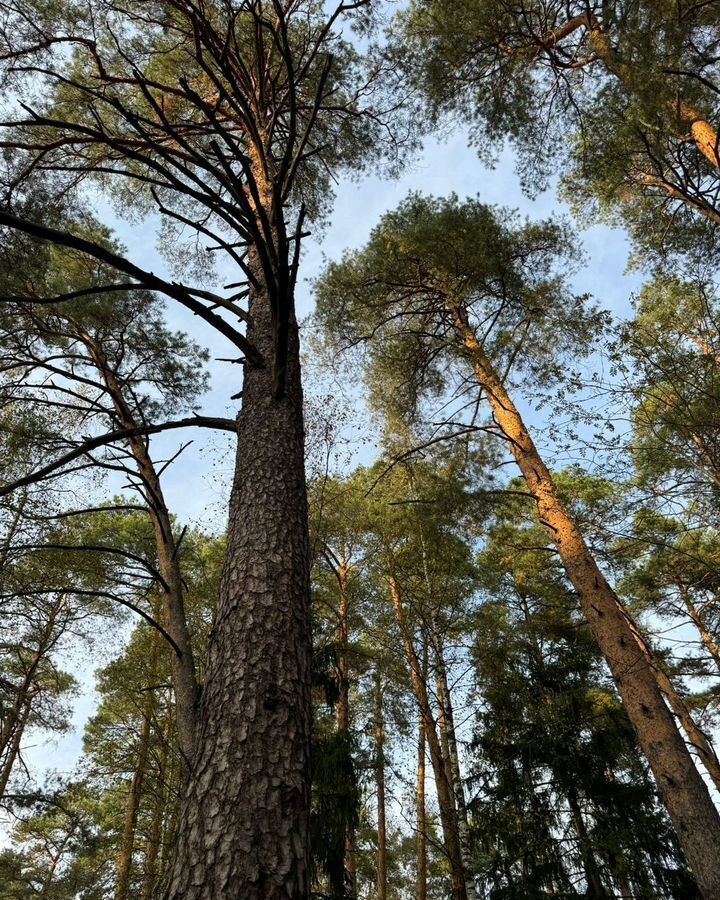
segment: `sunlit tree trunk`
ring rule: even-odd
[[[718,791],[720,791],[720,761],[711,742],[707,736],[697,724],[683,697],[679,694],[672,680],[655,658],[647,641],[628,614],[627,618],[639,647],[652,670],[656,678],[659,687],[681,725],[691,745],[692,745]]]
[[[298,328],[291,318],[284,392],[276,396],[273,375],[275,322],[263,276],[252,250],[258,284],[250,293],[248,337],[266,362],[246,366],[238,428],[237,462],[230,504],[227,554],[211,636],[195,762],[184,801],[164,900],[306,900],[309,890],[310,741],[312,718],[311,695],[312,655],[309,594],[309,552]]]
[[[624,609],[591,555],[577,526],[559,497],[552,476],[537,450],[518,411],[477,338],[463,309],[452,307],[456,329],[497,422],[536,502],[539,517],[554,542],[569,578],[578,594],[580,605],[612,673],[630,720],[655,777],[659,791],[677,831],[680,843],[706,900],[717,900],[720,896],[720,817],[667,706],[653,670],[636,640]]]

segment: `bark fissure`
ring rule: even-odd
[[[229,513],[228,551],[210,641],[195,764],[185,795],[174,856],[163,897],[172,900],[306,900],[309,890],[309,763],[312,714],[310,693],[312,662],[309,604],[309,552],[298,328],[291,319],[284,392],[274,397],[271,367],[246,366],[238,428],[237,462]],[[270,360],[274,351],[274,317],[267,289],[254,287],[250,291],[248,339]],[[250,256],[258,284],[263,285],[263,272],[253,248]]]

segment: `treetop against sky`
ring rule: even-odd
[[[92,0],[88,3],[6,0],[0,7],[0,464],[0,626],[0,799],[13,840],[0,854],[0,900],[36,895],[147,900],[505,900],[529,896],[720,898],[720,762],[715,751],[720,638],[718,595],[718,290],[720,27],[717,5],[674,0],[578,4],[548,0],[376,3],[372,0]]]

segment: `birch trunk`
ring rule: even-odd
[[[655,673],[638,645],[623,607],[591,555],[577,526],[559,497],[551,474],[539,454],[518,411],[482,348],[463,310],[453,306],[456,329],[471,363],[478,383],[485,392],[496,422],[505,437],[537,506],[539,517],[553,540],[570,580],[578,594],[581,608],[608,664],[641,747],[653,771],[660,795],[676,828],[680,842],[705,900],[720,900],[720,816],[683,740],[656,680]]]

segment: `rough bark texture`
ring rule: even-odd
[[[457,816],[447,758],[443,750],[426,683],[422,675],[422,670],[406,620],[399,587],[395,579],[391,577],[389,584],[397,621],[402,636],[414,691],[421,715],[425,721],[425,729],[435,781],[446,855],[450,866],[453,900],[468,900],[465,873],[462,858],[458,829]]]
[[[376,676],[375,717],[375,770],[377,801],[377,835],[378,839],[377,856],[377,900],[387,900],[387,845],[386,822],[385,777],[383,692],[381,674],[377,671]]]
[[[710,123],[703,119],[699,118],[691,124],[691,135],[698,149],[715,168],[720,168],[720,155],[718,145],[718,136],[716,131]]]
[[[582,611],[608,664],[639,742],[655,777],[661,797],[676,828],[681,845],[703,895],[708,900],[720,900],[720,816],[684,742],[657,682],[655,674],[636,640],[624,609],[591,555],[577,526],[559,497],[551,474],[541,458],[518,411],[482,348],[463,310],[454,307],[455,325],[471,362],[478,382],[486,394],[498,426],[508,440],[511,450],[537,506],[539,517],[553,540],[570,580],[578,594]]]
[[[252,290],[248,336],[267,362],[264,367],[247,367],[238,430],[237,466],[231,499],[227,557],[211,639],[196,756],[181,815],[174,859],[163,896],[168,900],[306,900],[309,890],[309,848],[311,697],[311,638],[309,608],[309,550],[304,462],[304,441],[297,323],[291,323],[285,395],[275,400],[272,389],[273,330],[269,300],[264,291]]]
[[[655,676],[659,687],[685,732],[688,739],[697,752],[699,758],[718,791],[720,791],[720,762],[712,745],[705,733],[699,728],[685,702],[673,684],[671,679],[655,659],[646,640],[629,617],[629,622],[635,638]]]

